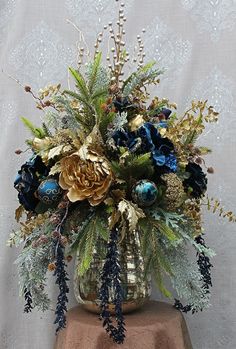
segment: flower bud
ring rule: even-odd
[[[26,85],[24,88],[26,92],[31,92],[31,87]]]
[[[23,151],[19,149],[17,149],[16,151],[15,149],[15,154],[20,155]]]
[[[208,167],[207,171],[209,174],[213,174],[214,172],[214,171],[213,167]]]

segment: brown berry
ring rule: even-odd
[[[202,159],[199,157],[198,158],[197,157],[195,161],[197,164],[201,164],[202,163]]]
[[[106,112],[107,112],[108,108],[108,105],[106,103],[102,103],[101,105],[101,109]]]
[[[46,106],[50,106],[51,104],[52,103],[48,100],[44,102],[45,107]]]
[[[19,149],[17,149],[16,151],[15,149],[15,154],[20,155],[23,151]]]
[[[68,241],[67,237],[63,236],[61,236],[60,240],[63,246],[65,246],[68,242]]]
[[[31,92],[31,87],[26,85],[24,88],[26,92]]]
[[[55,263],[49,263],[48,268],[49,271],[53,271],[57,268],[56,267]]]
[[[213,174],[214,172],[214,171],[213,167],[209,167],[207,170],[207,171],[209,174]]]
[[[69,262],[74,258],[70,255],[68,255],[66,258],[67,262]]]
[[[58,238],[60,234],[59,232],[55,230],[55,231],[52,232],[52,236],[56,238]]]

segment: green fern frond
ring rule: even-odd
[[[130,154],[125,157],[122,160],[122,162],[112,161],[111,165],[113,170],[121,179],[134,178],[138,180],[139,179],[143,178],[144,175],[146,179],[147,177],[147,173],[149,177],[151,177],[154,171],[154,169],[152,163],[151,155],[150,153],[147,153],[139,155],[134,154]]]
[[[90,222],[85,232],[85,233],[80,241],[78,248],[79,254],[80,263],[79,268],[79,274],[82,275],[88,270],[90,265],[92,261],[94,249],[98,234],[96,226],[96,217],[94,220],[90,221]]]
[[[100,51],[96,56],[93,63],[91,68],[91,72],[88,83],[88,89],[91,95],[93,93],[94,87],[96,83],[98,75],[98,72],[100,67],[102,54]]]
[[[72,75],[76,81],[76,86],[78,89],[83,99],[88,100],[90,99],[90,94],[86,84],[86,82],[84,78],[81,73],[77,70],[74,69],[70,67],[69,70]]]
[[[38,138],[44,138],[46,135],[43,129],[35,127],[32,122],[27,119],[28,118],[22,117],[21,116],[21,120],[27,128],[31,131],[32,135]]]
[[[155,224],[154,225],[162,235],[166,237],[170,242],[173,242],[179,239],[176,232],[163,222],[161,221],[157,221],[153,223]]]
[[[82,96],[75,92],[70,90],[64,90],[63,93],[64,94],[68,95],[76,99],[80,102],[84,104],[89,108],[91,107],[91,106],[87,100],[87,99],[82,97]]]
[[[164,257],[160,259],[160,254],[161,250],[157,233],[153,228],[150,234],[150,253],[152,257],[151,266],[152,273],[158,287],[161,292],[165,297],[169,298],[172,296],[170,291],[168,291],[164,284],[163,279],[163,275],[162,275],[166,270],[167,269],[168,271],[171,270],[170,264],[167,268],[168,261],[166,259],[164,263]]]
[[[107,131],[108,125],[112,123],[116,115],[117,114],[113,112],[109,112],[111,113],[105,114],[101,119],[100,117],[99,125],[99,129],[103,139],[106,140],[107,135]]]
[[[103,97],[107,96],[108,92],[108,91],[106,87],[101,87],[103,88],[98,89],[93,93],[91,98],[93,99],[91,100],[97,100],[95,99]]]
[[[148,274],[152,273],[159,289],[163,295],[169,298],[171,294],[164,285],[163,278],[163,273],[165,274],[172,275],[172,270],[170,264],[163,254],[162,254],[159,241],[160,237],[159,231],[157,229],[152,223],[149,218],[144,218],[139,221],[139,226],[141,241],[141,245],[142,255],[144,256],[145,266],[145,278]]]
[[[79,256],[79,267],[78,271],[81,276],[88,270],[92,261],[95,245],[99,238],[103,240],[108,241],[109,237],[109,233],[107,215],[101,208],[96,208],[96,210],[91,213],[89,217],[86,218],[84,222],[79,222],[77,218],[77,224],[81,227],[76,235],[74,242],[70,245],[70,253],[77,251]]]

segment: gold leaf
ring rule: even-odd
[[[107,197],[104,201],[104,203],[108,206],[113,206],[114,205],[114,201],[111,197]]]
[[[118,202],[123,199],[124,199],[126,194],[125,190],[115,189],[111,191],[111,195],[114,199],[117,203]]]
[[[135,230],[139,219],[145,217],[145,215],[142,209],[141,209],[135,204],[124,199],[119,203],[118,208],[118,210],[123,218],[125,217],[128,220],[129,224],[129,230],[131,231]]]
[[[54,175],[60,172],[61,172],[61,166],[60,162],[58,162],[53,166],[52,166],[50,171],[49,174],[50,175]]]
[[[48,154],[48,159],[51,159],[64,153],[67,153],[73,150],[72,146],[70,145],[59,145],[51,149],[50,150]]]
[[[61,145],[57,146],[51,149],[50,150],[48,154],[48,159],[51,159],[55,157],[56,156],[60,155],[62,153],[64,145]]]
[[[109,226],[110,231],[118,222],[120,218],[120,212],[115,209],[112,212],[112,213],[108,220]]]
[[[15,211],[15,218],[18,223],[19,221],[22,216],[24,212],[25,211],[23,206],[21,204]]]

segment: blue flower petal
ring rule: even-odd
[[[155,165],[160,166],[161,166],[165,165],[166,161],[166,156],[160,153],[161,152],[154,152],[156,151],[152,152],[152,157],[154,161]]]
[[[165,165],[166,166],[173,172],[176,172],[177,170],[177,160],[175,155],[173,154],[168,154],[170,155],[166,156],[166,160]]]

